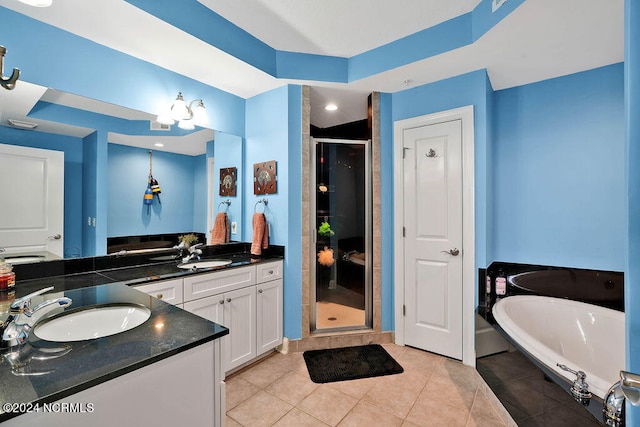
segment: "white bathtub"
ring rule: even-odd
[[[493,315],[500,327],[517,343],[525,350],[555,373],[572,383],[576,376],[560,369],[557,364],[563,364],[575,370],[580,370],[586,373],[586,380],[593,394],[603,399],[611,386],[619,380],[619,371],[625,368],[624,313],[602,307],[570,300],[539,296],[510,296],[499,301],[493,308]]]

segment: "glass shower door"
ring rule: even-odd
[[[315,302],[312,306],[312,330],[317,331],[371,328],[371,250],[371,214],[369,145],[368,141],[356,141],[317,139],[315,143],[315,179],[314,192],[309,199],[316,204],[312,208],[316,239],[312,283],[315,293]]]

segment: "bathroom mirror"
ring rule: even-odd
[[[159,126],[154,115],[38,86],[21,80],[13,91],[0,90],[0,144],[60,151],[64,151],[64,194],[63,257],[70,258],[103,255],[107,252],[86,250],[93,243],[86,236],[94,233],[95,238],[104,240],[108,237],[133,236],[198,232],[207,235],[213,223],[212,218],[223,207],[241,224],[242,190],[232,197],[218,195],[220,168],[236,167],[241,171],[243,146],[242,137],[196,126],[193,130],[178,129],[177,123],[169,128]],[[143,201],[150,173],[157,180],[161,191],[153,194],[152,204],[145,205]],[[101,215],[87,209],[87,201],[91,206],[91,198],[106,204],[106,222],[101,224]],[[239,228],[231,240],[242,240],[242,232]],[[219,206],[221,199],[229,200],[230,204]],[[29,182],[33,177],[20,177]],[[0,240],[0,247],[7,243]]]

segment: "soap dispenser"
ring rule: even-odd
[[[496,298],[499,299],[505,296],[506,296],[507,291],[506,276],[503,270],[504,269],[499,269],[495,281],[495,290]]]
[[[12,270],[13,268],[11,264],[7,264],[4,258],[0,256],[0,292],[13,290],[15,285],[15,274]]]

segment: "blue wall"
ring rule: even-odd
[[[392,94],[392,121],[396,121],[471,105],[474,105],[475,163],[475,205],[476,225],[475,229],[476,237],[476,267],[481,268],[487,267],[487,249],[489,238],[487,231],[487,170],[484,161],[490,142],[487,138],[488,128],[487,120],[490,114],[487,107],[490,90],[489,82],[485,71],[481,70]],[[381,171],[392,178],[393,174],[392,165],[388,165],[388,169]],[[385,207],[388,211],[383,211],[383,215],[391,215],[392,204]],[[388,141],[382,143],[388,145]]]
[[[60,151],[64,152],[64,257],[77,257],[83,255],[82,231],[83,225],[82,201],[83,148],[82,139],[71,137],[39,132],[33,132],[14,129],[8,127],[0,126],[0,143],[5,144]]]
[[[135,235],[192,232],[206,232],[206,156],[189,156],[153,150],[153,176],[159,182],[161,190],[161,205],[155,198],[148,215],[147,206],[143,204],[143,197],[149,174],[149,150],[115,144],[108,144],[108,178],[102,194],[108,202],[108,237]],[[199,188],[196,196],[196,178],[205,182],[204,188]],[[195,213],[201,213],[202,219],[195,221]]]
[[[243,159],[243,140],[240,136],[219,132],[215,132],[215,141],[212,154],[215,162],[213,176],[214,178],[213,189],[215,200],[213,219],[219,211],[226,211],[230,222],[236,222],[237,226],[237,233],[229,235],[231,240],[240,241],[247,241],[250,237],[244,237],[243,217],[244,207],[242,202],[245,183],[245,167]],[[220,168],[230,168],[237,167],[236,188],[236,196],[219,196],[220,174]],[[227,199],[231,201],[231,206],[220,205],[220,202]],[[251,180],[246,182],[252,185]]]
[[[300,266],[302,262],[300,251],[301,243],[301,121],[302,95],[300,86],[283,86],[247,100],[246,117],[245,166],[241,172],[243,176],[245,213],[244,222],[244,238],[247,242],[252,240],[251,223],[256,201],[263,198],[268,198],[268,206],[263,209],[271,230],[269,242],[286,247],[284,289],[284,335],[291,339],[301,338],[302,299]],[[272,160],[276,160],[277,176],[277,193],[272,195],[253,195],[253,164]],[[258,205],[257,210],[261,212],[264,206]]]
[[[201,98],[206,106],[210,125],[214,129],[243,136],[244,128],[244,99],[178,74],[90,41],[0,6],[0,39],[10,54],[5,67],[19,67],[21,71],[21,80],[150,113],[157,114],[165,111],[181,90],[187,100]]]
[[[625,108],[624,115],[625,119],[626,157],[628,200],[628,252],[627,256],[625,296],[626,310],[626,333],[627,343],[626,352],[627,370],[640,374],[640,236],[640,178],[640,1],[634,0],[625,0]],[[640,409],[627,404],[627,421],[629,425],[640,425]]]
[[[493,260],[623,271],[624,267],[626,226],[624,164],[623,64],[607,67],[495,92],[493,165],[490,169],[495,187],[492,198],[493,216]]]

